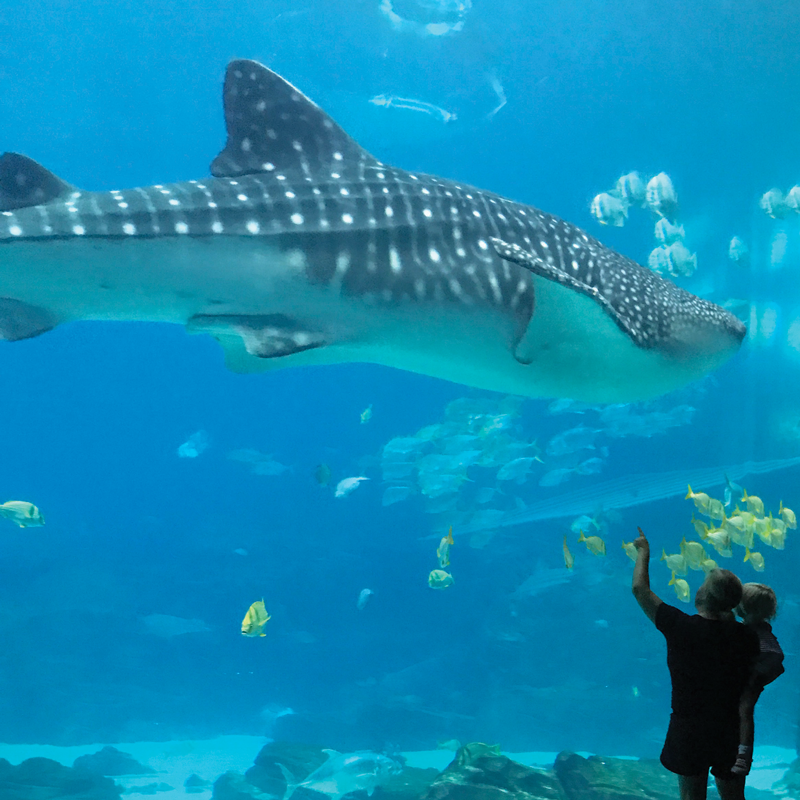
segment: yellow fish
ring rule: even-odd
[[[44,518],[39,509],[31,503],[24,501],[8,501],[0,505],[0,515],[13,522],[21,527],[39,527],[45,524]]]
[[[776,528],[772,530],[768,544],[775,549],[783,550],[785,546],[786,528],[778,529]]]
[[[685,499],[692,499],[694,502],[697,509],[704,515],[708,515],[708,509],[710,498],[708,494],[702,492],[698,493],[693,492],[690,485],[688,485],[688,492]]]
[[[674,571],[672,577],[668,585],[673,586],[677,597],[681,602],[689,603],[691,592],[688,582],[681,578],[676,578]]]
[[[660,560],[665,561],[668,568],[672,571],[673,575],[677,574],[683,576],[687,575],[688,567],[686,558],[681,554],[668,555],[662,547],[662,556]]]
[[[707,533],[709,529],[707,523],[701,520],[696,519],[693,513],[691,521],[694,527],[697,534],[703,539]]]
[[[730,533],[719,528],[714,529],[710,529],[704,539],[709,542],[720,555],[724,557],[732,557],[731,542],[731,538]]]
[[[706,552],[701,543],[693,541],[686,542],[685,536],[681,543],[681,552],[685,559],[688,566],[693,569],[697,570],[701,569],[701,564],[707,557]]]
[[[436,570],[432,570],[428,577],[428,584],[431,589],[445,589],[454,584],[453,576],[445,571],[440,569]]]
[[[360,417],[361,424],[365,424],[369,422],[372,417],[372,409],[373,407],[371,403],[366,409],[361,412]]]
[[[440,567],[444,568],[450,565],[449,553],[450,547],[454,542],[452,534],[452,525],[449,529],[448,535],[442,538],[436,552]]]
[[[586,538],[583,532],[581,529],[578,543],[585,542],[587,550],[598,556],[606,556],[606,547],[603,539],[595,535]]]
[[[725,512],[723,503],[719,499],[709,499],[707,514],[712,520],[723,521],[725,520]]]
[[[753,530],[762,542],[766,544],[770,544],[773,526],[770,519],[763,517],[756,519],[753,526]],[[751,540],[750,545],[753,544]]]
[[[574,558],[570,551],[568,547],[567,541],[567,537],[565,534],[563,542],[563,552],[565,565],[567,569],[573,569],[574,565]]]
[[[265,637],[264,627],[271,618],[267,612],[265,606],[263,599],[253,603],[249,608],[242,622],[241,631],[243,635],[251,637],[259,636]]]
[[[712,559],[708,558],[701,562],[700,566],[703,571],[707,574],[711,571],[719,568],[717,562]]]
[[[744,562],[749,561],[755,570],[760,572],[765,570],[765,563],[763,555],[757,552],[751,552],[747,547]]]
[[[795,513],[792,509],[785,507],[781,500],[779,511],[781,517],[787,528],[792,529],[797,529],[797,522]]]
[[[753,531],[757,529],[757,520],[754,520],[752,527],[748,527],[746,519],[741,514],[736,514],[723,520],[722,527],[730,536],[731,541],[742,546],[748,546],[752,545],[753,535]]]
[[[764,507],[763,502],[758,496],[748,496],[746,491],[743,491],[742,501],[746,502],[748,510],[758,516],[764,516]]]
[[[632,542],[627,543],[623,540],[622,544],[622,548],[626,554],[632,561],[636,562],[637,558],[638,552]]]

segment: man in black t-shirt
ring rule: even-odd
[[[633,593],[644,612],[663,634],[667,643],[667,662],[672,682],[672,714],[660,762],[668,769],[677,774],[682,800],[706,800],[709,769],[714,775],[721,800],[743,800],[745,779],[730,772],[736,760],[739,739],[739,699],[747,683],[759,650],[758,637],[749,629],[735,621],[732,610],[741,601],[742,587],[738,577],[726,570],[712,570],[696,593],[695,604],[698,614],[690,616],[664,602],[649,588],[649,543],[640,528],[640,536],[633,542],[638,552],[633,577]]]

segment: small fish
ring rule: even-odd
[[[672,571],[673,575],[677,574],[683,576],[687,575],[688,567],[685,557],[681,554],[676,554],[668,555],[663,548],[662,553],[661,561],[665,561],[668,568]]]
[[[538,485],[544,487],[552,487],[557,486],[569,479],[570,477],[575,471],[569,468],[558,468],[545,473],[538,482]]]
[[[684,536],[680,546],[682,554],[687,564],[691,569],[700,570],[702,562],[708,558],[706,552],[701,543],[693,541],[687,541]]]
[[[401,764],[386,756],[369,751],[357,751],[349,753],[340,753],[334,750],[323,750],[329,759],[299,783],[285,766],[276,762],[286,781],[286,791],[282,800],[289,800],[299,787],[326,796],[332,800],[338,800],[354,792],[365,792],[370,796],[393,775],[401,774],[402,770]]]
[[[585,543],[588,550],[598,556],[606,556],[606,548],[605,543],[601,537],[595,535],[586,537],[581,529],[578,541],[580,543]]]
[[[670,178],[666,173],[662,172],[652,178],[648,183],[646,187],[646,203],[649,208],[659,215],[668,217],[673,215],[677,210],[677,194]]]
[[[24,501],[8,501],[0,505],[0,515],[13,522],[23,528],[28,527],[36,527],[43,526],[45,522],[44,518],[39,509],[31,503]]]
[[[563,552],[565,565],[567,569],[572,570],[574,566],[574,558],[570,551],[568,547],[567,538],[564,534],[563,545]]]
[[[638,552],[632,542],[626,542],[623,540],[622,544],[622,548],[626,554],[633,562],[637,562],[637,556]]]
[[[602,458],[594,457],[581,462],[575,469],[575,473],[584,476],[599,474],[602,470],[604,462]]]
[[[707,515],[710,499],[708,494],[700,492],[699,493],[693,492],[690,485],[688,485],[688,492],[685,499],[692,499],[696,507],[702,514]]]
[[[670,259],[670,252],[668,247],[664,245],[659,245],[650,252],[648,256],[648,267],[653,271],[661,275],[672,271],[672,263]]]
[[[670,245],[677,242],[685,240],[685,231],[683,225],[678,225],[674,224],[664,217],[662,217],[655,223],[655,237],[658,242],[663,245]]]
[[[447,535],[442,538],[436,552],[438,561],[441,568],[444,568],[450,565],[449,551],[454,542],[452,534],[452,526],[451,526]]]
[[[646,186],[638,172],[634,171],[621,176],[617,181],[614,193],[618,195],[630,205],[644,206],[646,199]]]
[[[524,482],[525,478],[530,470],[534,461],[542,461],[536,456],[517,457],[503,465],[497,472],[497,479],[502,481],[509,480],[515,480],[520,483]]]
[[[749,263],[749,249],[743,240],[738,236],[733,236],[729,243],[728,254],[729,259],[735,263],[745,266]]]
[[[731,537],[728,531],[717,528],[709,530],[704,538],[708,541],[721,556],[726,557],[731,557],[732,553],[731,546]]]
[[[316,468],[314,472],[314,477],[319,486],[326,487],[329,485],[332,475],[332,471],[329,465],[325,463],[320,463]]]
[[[707,574],[712,571],[719,568],[717,563],[714,559],[706,558],[700,565],[702,570]]]
[[[672,577],[668,584],[668,585],[673,586],[677,598],[682,602],[688,603],[690,601],[691,591],[688,582],[681,578],[677,578],[673,571]]]
[[[713,520],[722,522],[725,518],[725,513],[722,501],[712,498],[710,498],[708,506],[707,515]]]
[[[334,496],[337,498],[345,497],[355,490],[362,482],[370,479],[361,475],[357,477],[349,477],[342,480],[338,483],[335,489]]]
[[[779,509],[779,513],[787,528],[792,529],[797,529],[797,522],[795,513],[792,509],[785,507],[781,501]]]
[[[634,698],[638,698],[640,695],[640,691],[637,686],[632,686],[632,694]]]
[[[209,438],[206,430],[198,430],[187,439],[187,441],[180,445],[177,450],[178,457],[185,458],[193,458],[197,457],[207,449],[209,444]]]
[[[600,525],[596,517],[590,517],[587,515],[581,515],[574,520],[570,525],[570,530],[577,535],[583,529],[587,529],[592,525],[596,530],[600,531]]]
[[[361,590],[358,597],[357,604],[357,609],[360,611],[364,609],[367,604],[374,593],[371,589],[366,588]]]
[[[619,227],[623,227],[628,215],[628,204],[619,198],[607,193],[601,193],[594,197],[590,205],[590,211],[600,224]]]
[[[414,487],[409,484],[403,484],[401,485],[392,485],[387,487],[384,491],[382,498],[382,506],[386,507],[395,503],[400,502],[408,498],[414,491]]]
[[[725,475],[725,486],[723,498],[725,508],[730,507],[734,494],[738,494],[741,498],[743,490],[741,486],[735,483],[731,482],[727,475]]]
[[[371,404],[361,412],[360,416],[360,420],[361,424],[367,424],[371,420],[373,412],[372,410],[373,408],[372,404]]]
[[[769,216],[774,219],[781,219],[785,217],[789,209],[786,203],[786,200],[782,192],[778,188],[773,188],[762,195],[759,202],[760,208]]]
[[[667,247],[669,260],[669,272],[674,277],[691,277],[697,268],[697,256],[688,249],[682,241],[675,241]]]
[[[762,500],[758,496],[748,495],[746,491],[743,491],[742,497],[742,501],[746,503],[748,511],[760,517],[764,517],[764,505]]]
[[[265,637],[264,627],[271,618],[267,612],[265,606],[263,599],[253,603],[249,608],[242,622],[241,631],[243,635],[250,637]]]
[[[765,563],[763,555],[757,552],[750,551],[747,547],[744,559],[745,562],[749,561],[755,570],[760,572],[765,570]]]
[[[787,207],[800,214],[800,185],[794,185],[787,193],[785,197],[785,203]]]
[[[412,98],[404,98],[391,95],[380,94],[370,99],[369,102],[377,106],[388,108],[396,108],[414,111],[426,114],[444,123],[449,123],[455,121],[457,117],[456,113],[448,111],[430,103]]]
[[[445,571],[440,569],[435,569],[430,572],[428,578],[428,584],[431,589],[445,589],[454,584],[453,576]]]
[[[692,517],[691,522],[696,532],[701,538],[705,538],[709,530],[708,524],[701,520],[696,519],[693,513]]]

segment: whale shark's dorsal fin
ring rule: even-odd
[[[74,191],[74,188],[32,159],[18,153],[6,152],[0,158],[0,212],[26,208],[50,202]]]
[[[211,174],[216,177],[232,177],[263,172],[302,172],[307,178],[337,166],[340,172],[355,165],[377,164],[377,160],[361,147],[319,107],[283,78],[257,62],[249,60],[234,60],[228,66],[225,79],[223,97],[228,140],[225,147],[211,164]]]

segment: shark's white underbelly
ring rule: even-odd
[[[541,278],[535,278],[536,302],[533,317],[521,343],[519,319],[502,305],[410,300],[390,303],[378,295],[350,296],[340,291],[341,275],[328,284],[310,284],[306,278],[305,256],[300,250],[280,251],[264,240],[255,248],[251,239],[174,237],[136,241],[95,239],[26,243],[0,248],[0,279],[4,296],[50,311],[59,320],[129,320],[167,322],[184,325],[197,314],[215,317],[281,314],[323,334],[327,345],[280,358],[252,359],[251,369],[356,361],[381,364],[428,375],[479,388],[528,396],[571,396],[599,402],[630,401],[632,383],[641,397],[655,396],[706,372],[708,364],[682,363],[637,347],[593,300]]]

